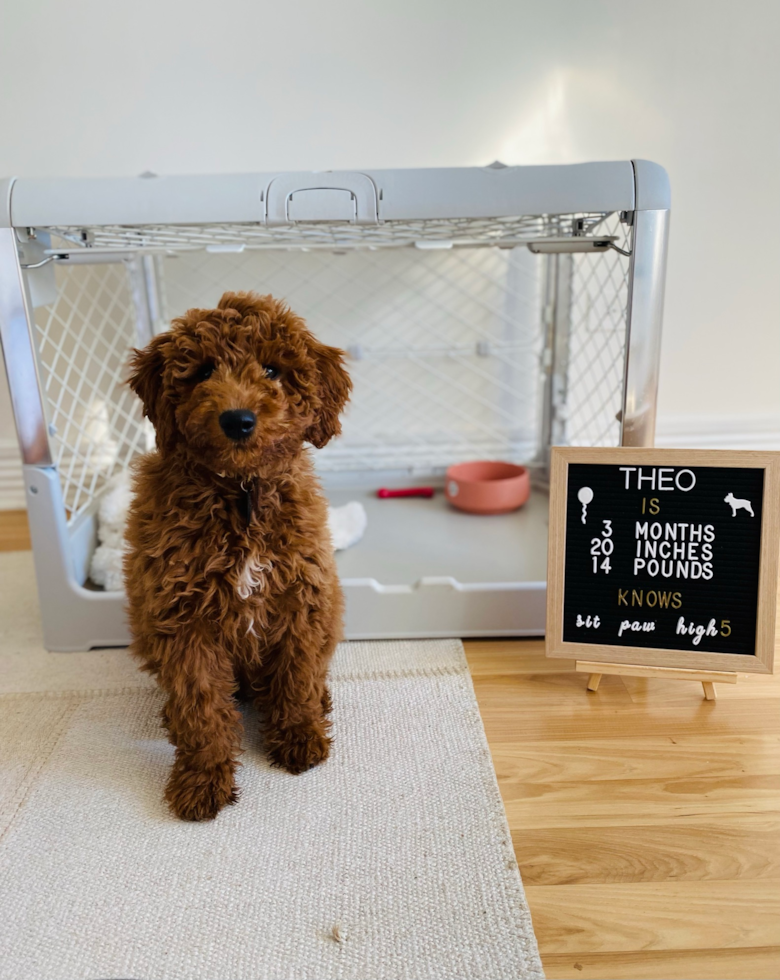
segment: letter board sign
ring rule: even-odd
[[[552,452],[547,627],[547,654],[554,657],[685,668],[765,672],[772,671],[777,590],[780,495],[780,453],[630,449],[586,449],[554,448]]]

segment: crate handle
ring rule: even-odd
[[[372,180],[364,174],[353,172],[334,172],[308,174],[287,174],[276,177],[269,183],[266,193],[266,221],[268,225],[281,225],[310,220],[321,220],[317,205],[323,201],[325,195],[301,195],[295,206],[295,217],[290,217],[290,203],[294,194],[304,191],[340,191],[350,195],[353,203],[349,217],[330,219],[360,224],[378,224],[378,198],[376,188]],[[307,203],[311,211],[311,218],[306,217]]]

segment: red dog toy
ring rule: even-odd
[[[412,487],[414,488],[396,489],[395,490],[384,488],[377,489],[377,497],[382,498],[418,497],[431,498],[434,496],[434,488],[430,487]]]

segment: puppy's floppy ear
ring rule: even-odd
[[[341,432],[339,415],[349,398],[352,388],[352,382],[343,364],[345,355],[342,350],[324,345],[313,339],[308,340],[309,351],[315,362],[319,376],[318,385],[318,393],[320,404],[313,423],[306,431],[304,438],[317,448],[321,448]]]
[[[130,361],[131,374],[128,380],[129,387],[141,398],[145,415],[152,423],[157,434],[158,447],[161,448],[170,443],[174,435],[174,428],[172,413],[165,412],[165,400],[163,394],[163,374],[167,351],[170,341],[170,334],[157,335],[143,350],[134,349]]]

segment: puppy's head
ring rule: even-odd
[[[275,298],[251,293],[225,293],[214,310],[191,310],[173,322],[171,331],[156,337],[145,349],[133,351],[129,384],[142,400],[145,414],[156,428],[158,450],[166,454],[178,447],[216,472],[243,477],[255,473],[265,460],[295,453],[306,440],[319,448],[340,433],[339,415],[351,392],[351,383],[343,364],[343,351],[318,343],[302,320]]]

